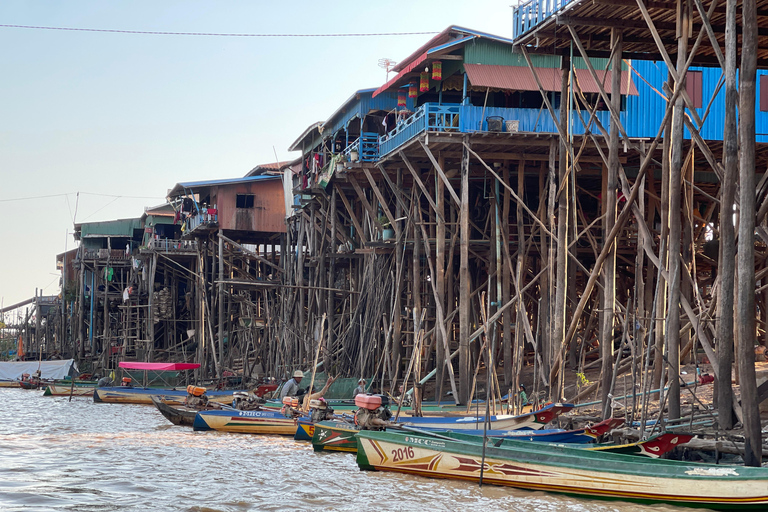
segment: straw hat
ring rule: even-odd
[[[301,370],[297,370],[293,373],[293,377],[296,378],[303,378],[304,376],[303,372]]]

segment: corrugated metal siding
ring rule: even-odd
[[[85,223],[81,224],[81,237],[97,235],[107,235],[132,237],[134,229],[139,229],[143,228],[143,224],[140,218],[135,219],[125,219],[101,222]]]
[[[476,39],[464,46],[464,62],[470,64],[489,64],[527,67],[527,64],[523,56],[512,52],[511,46],[481,39]],[[542,55],[535,54],[530,56],[532,62],[535,67],[550,68],[560,68],[560,56]]]
[[[610,70],[609,59],[605,58],[591,58],[590,62],[593,68],[597,71],[606,70],[606,69]],[[583,58],[574,56],[573,61],[573,68],[576,69],[588,69],[588,68]],[[628,66],[626,62],[622,61],[622,70],[629,70]]]
[[[397,107],[397,91],[385,91],[372,98],[370,92],[362,94],[359,99],[347,106],[345,113],[324,127],[323,134],[326,137],[330,136],[345,127],[346,123],[351,119],[357,116],[363,119],[371,110],[391,110]],[[406,108],[413,110],[413,99],[407,97],[406,104]]]
[[[627,103],[628,113],[627,132],[632,137],[656,137],[667,103],[650,86],[661,92],[667,77],[667,68],[663,62],[632,61],[632,65],[637,71],[650,85],[635,77],[634,80],[640,93],[639,97],[631,97]],[[702,137],[706,140],[722,140],[725,115],[725,97],[723,87],[715,99],[701,131]],[[721,70],[717,68],[692,67],[691,71],[702,71],[702,81],[703,107],[697,110],[699,117],[703,115],[721,76]],[[768,142],[768,112],[760,112],[758,100],[756,107],[756,142]],[[768,71],[760,70],[757,75],[767,75]],[[686,129],[685,137],[690,139],[690,133]]]

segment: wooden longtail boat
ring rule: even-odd
[[[315,425],[310,419],[306,418],[297,418],[297,428],[294,436],[294,440],[299,441],[312,441],[315,427]]]
[[[314,451],[326,450],[354,452],[358,449],[355,435],[360,429],[352,422],[326,421],[315,424],[312,440]],[[500,436],[506,435],[511,429],[527,429],[520,432],[535,432],[559,415],[573,408],[572,404],[551,404],[537,411],[517,416],[491,416],[492,431]],[[483,419],[474,416],[464,417],[449,416],[443,417],[406,417],[400,422],[404,425],[411,426],[421,429],[434,430],[469,431],[476,432],[483,429]],[[585,441],[593,440],[610,429],[603,430],[601,426],[599,432]],[[561,442],[567,442],[570,436],[561,436]]]
[[[552,429],[546,430],[526,430],[508,431],[490,430],[486,432],[489,437],[518,439],[522,440],[581,444],[593,442],[602,435],[623,424],[623,419],[608,419],[592,426],[581,429],[573,430]],[[320,451],[325,450],[353,452],[357,452],[357,441],[355,436],[359,429],[354,423],[339,421],[327,421],[316,423],[312,440],[314,451]],[[469,434],[482,435],[482,430],[463,430],[459,432]],[[433,432],[441,430],[428,429]]]
[[[19,388],[19,381],[17,380],[0,380],[0,388]]]
[[[93,395],[94,402],[140,404],[152,404],[152,396],[160,397],[171,401],[175,401],[181,404],[187,396],[187,389],[136,388],[135,387],[112,387],[94,388]],[[231,404],[234,397],[233,394],[237,391],[247,392],[247,390],[224,390],[222,391],[210,391],[206,392],[210,402],[225,404]]]
[[[171,405],[166,403],[158,397],[152,396],[151,398],[152,402],[155,406],[165,418],[175,425],[180,425],[193,426],[195,417],[199,411],[198,409],[180,405]]]
[[[573,409],[573,404],[550,404],[538,410],[520,415],[497,415],[491,416],[490,429],[495,430],[511,430],[530,429],[537,430],[542,428],[561,414]],[[446,430],[483,430],[484,415],[481,416],[448,416],[438,417],[434,416],[414,417],[408,417],[402,420],[419,428],[424,428]]]
[[[352,423],[337,421],[324,421],[315,424],[312,441],[314,451],[321,451],[325,450],[351,452],[357,452],[357,443],[356,434],[360,431],[358,427]]]
[[[442,434],[439,438],[423,434],[371,431],[361,431],[357,434],[358,444],[357,462],[360,468],[407,473],[430,477],[478,481],[482,467],[484,483],[606,499],[693,506],[724,510],[766,510],[768,506],[768,469],[683,462],[587,450],[558,444],[536,443],[506,439],[490,439],[486,445],[484,465],[482,461],[484,441],[482,437],[459,434],[454,432]]]
[[[297,428],[297,420],[291,417],[287,417],[279,410],[260,410],[252,411],[230,410],[199,411],[194,420],[193,427],[195,431],[202,431],[213,430],[236,433],[262,434],[295,435]]]
[[[90,382],[84,383],[76,382],[73,390],[71,382],[70,383],[53,383],[48,385],[45,389],[43,396],[71,396],[85,396],[89,397],[92,396],[93,392],[96,388],[96,382]]]

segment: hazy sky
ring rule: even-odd
[[[132,34],[0,27],[0,206],[4,230],[0,250],[0,300],[6,306],[33,296],[37,287],[45,294],[59,293],[55,255],[76,246],[71,235],[73,223],[139,217],[146,206],[163,203],[167,190],[180,181],[240,177],[257,164],[295,158],[286,148],[313,122],[324,120],[356,90],[380,86],[385,80],[385,71],[376,65],[380,58],[404,59],[433,35],[354,37],[217,37]],[[143,31],[264,34],[308,34],[442,31],[451,24],[511,37],[512,1],[464,0],[362,2],[162,0],[3,0],[0,4],[0,24]]]

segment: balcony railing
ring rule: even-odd
[[[184,231],[188,233],[202,226],[206,226],[210,224],[218,223],[218,213],[208,213],[212,210],[209,209],[203,213],[198,213],[198,214],[189,216],[185,221],[185,227]]]
[[[557,129],[553,120],[546,108],[504,108],[454,104],[450,105],[441,105],[428,103],[418,108],[411,117],[398,124],[395,129],[379,138],[379,156],[384,157],[426,131],[433,132],[452,132],[469,133],[489,131],[488,118],[497,118],[501,123],[501,132],[514,132],[557,133]],[[578,119],[578,113],[572,111],[570,127],[574,135],[584,134],[589,117],[587,112],[581,112],[583,122]],[[595,115],[606,130],[610,126],[610,117],[608,111],[600,111]],[[597,134],[598,128],[593,125],[589,129]],[[624,123],[626,113],[622,112],[621,116]],[[554,111],[559,119],[559,109]]]
[[[178,240],[163,238],[155,239],[150,240],[146,247],[147,250],[162,252],[197,252],[197,241],[193,240]]]
[[[381,157],[390,153],[426,130],[426,120],[425,111],[428,104],[425,104],[417,109],[410,117],[398,123],[392,131],[384,135],[379,138],[379,153]]]
[[[544,21],[574,0],[530,0],[516,7],[513,12],[513,40],[535,28]]]

